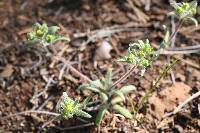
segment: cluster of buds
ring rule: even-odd
[[[80,109],[81,105],[79,104],[79,100],[75,100],[75,101],[70,98],[65,91],[64,93],[63,91],[63,94],[57,104],[56,109],[61,115],[60,114],[61,118],[68,119],[73,118],[75,114],[75,116],[83,117],[90,118],[91,118],[91,115],[87,113]]]
[[[149,45],[149,40],[146,40],[146,42],[144,42],[141,40],[139,40],[138,43],[133,43],[129,44],[128,53],[128,55],[123,57],[120,59],[118,60],[124,62],[138,66],[138,67],[141,71],[141,75],[143,75],[147,67],[150,66],[151,62],[152,62],[152,58],[154,54],[153,50],[150,44]]]
[[[33,25],[32,30],[31,32],[27,33],[27,41],[28,39],[27,43],[30,44],[38,44],[44,47],[45,47],[56,42],[57,41],[63,40],[68,41],[69,41],[69,38],[68,38],[58,35],[58,31],[60,28],[56,26],[47,27],[49,26],[46,24],[42,24],[42,25],[38,23],[37,23]]]

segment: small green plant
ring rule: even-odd
[[[96,125],[99,126],[102,119],[107,111],[111,111],[113,110],[123,115],[127,118],[131,119],[133,117],[129,110],[122,106],[120,105],[123,105],[123,101],[125,101],[125,94],[129,93],[137,89],[132,85],[128,85],[121,87],[121,89],[116,88],[116,86],[127,78],[135,69],[136,68],[138,68],[141,75],[142,76],[143,76],[147,68],[151,65],[152,61],[156,59],[160,54],[167,46],[178,31],[179,27],[180,28],[184,21],[188,21],[190,20],[196,24],[197,26],[197,22],[196,19],[192,17],[196,14],[197,3],[198,2],[194,1],[190,3],[174,3],[176,2],[171,3],[171,5],[174,9],[175,10],[169,14],[171,15],[179,18],[179,22],[174,32],[170,35],[169,31],[167,29],[166,31],[164,40],[162,42],[158,51],[154,52],[148,40],[147,39],[145,43],[141,40],[140,40],[136,43],[131,43],[129,46],[128,50],[128,54],[117,61],[124,62],[128,64],[129,64],[130,68],[125,74],[112,84],[112,71],[109,69],[105,77],[99,80],[93,81],[87,84],[82,84],[79,88],[79,90],[87,89],[95,93],[97,93],[100,99],[101,103],[96,119]],[[137,107],[136,112],[134,110],[135,116],[142,107],[147,101],[148,98],[154,90],[160,80],[162,79],[175,63],[174,61],[173,64],[166,67],[164,69],[158,79],[156,79],[153,85],[140,100]]]
[[[73,100],[69,97],[68,96],[66,92],[63,92],[63,94],[57,104],[56,109],[60,114],[59,118],[64,119],[68,119],[73,118],[74,115],[80,117],[91,118],[91,115],[87,113],[82,110],[84,105],[87,103],[85,103],[81,104],[83,105],[79,104],[79,100],[75,100],[75,101]]]
[[[53,44],[58,41],[62,41],[61,40],[69,42],[71,40],[67,37],[65,37],[58,34],[58,30],[61,29],[57,26],[53,26],[49,27],[46,23],[42,24],[42,25],[38,23],[37,23],[32,26],[32,31],[28,33],[27,34],[27,40],[25,44],[27,44],[25,45],[29,47],[32,46],[38,48],[40,50],[41,50],[46,47],[52,44]]]
[[[178,18],[179,19],[178,24],[174,32],[170,35],[169,30],[166,28],[165,36],[162,42],[158,51],[156,51],[155,57],[158,57],[166,47],[170,44],[172,39],[173,39],[175,35],[178,31],[181,26],[182,26],[183,22],[188,21],[186,22],[190,21],[193,22],[196,26],[198,25],[198,21],[194,18],[195,13],[196,15],[197,9],[197,1],[193,1],[189,3],[185,2],[179,3],[173,2],[170,4],[174,9],[175,10],[171,12],[170,11],[169,16],[173,16]],[[171,64],[167,64],[163,69],[163,70],[159,76],[153,83],[153,84],[150,89],[147,90],[146,94],[142,97],[138,103],[137,109],[136,113],[144,106],[150,96],[157,86],[157,85],[163,77],[165,77],[168,72],[174,66],[177,61],[175,61]]]
[[[137,66],[140,69],[142,77],[144,73],[145,72],[147,67],[150,66],[151,63],[153,58],[154,53],[152,48],[150,44],[148,39],[147,38],[146,42],[141,41],[143,40],[138,40],[138,43],[133,43],[129,44],[128,53],[128,55],[123,57],[120,59],[118,60],[120,61]]]
[[[123,106],[123,102],[125,101],[125,94],[130,93],[135,90],[136,90],[136,87],[132,85],[127,85],[120,88],[120,89],[115,87],[123,81],[137,68],[140,70],[142,76],[143,75],[147,67],[151,65],[152,59],[153,56],[154,58],[154,52],[148,40],[147,39],[145,43],[141,40],[140,39],[137,43],[133,43],[129,45],[128,51],[128,55],[123,57],[117,61],[125,62],[128,63],[131,67],[131,69],[124,75],[116,81],[117,82],[112,83],[112,71],[113,70],[109,69],[105,77],[99,80],[93,81],[88,84],[82,84],[79,88],[79,90],[87,89],[95,93],[97,93],[100,98],[101,102],[100,110],[99,111],[96,118],[96,124],[98,127],[100,123],[104,116],[107,111],[112,110],[116,112],[121,114],[127,118],[132,119],[133,117],[129,110],[127,109]]]
[[[192,1],[191,3],[184,2],[180,3],[172,2],[171,5],[174,9],[174,11],[170,12],[169,15],[172,16],[176,17],[181,20],[187,21],[191,21],[195,23],[197,26],[198,24],[198,23],[196,19],[194,17],[195,13],[196,15],[197,9],[197,3],[196,1]]]
[[[124,100],[125,102],[125,94],[129,93],[135,90],[136,90],[135,86],[131,85],[124,86],[119,89],[113,88],[111,90],[110,86],[112,83],[112,71],[113,70],[109,69],[105,77],[99,80],[92,81],[91,83],[86,84],[82,84],[78,89],[78,90],[82,90],[87,89],[95,93],[100,97],[101,103],[100,109],[97,115],[96,120],[96,124],[98,127],[105,114],[108,110],[112,110],[116,112],[121,114],[127,118],[131,119],[132,118],[132,114],[130,113],[128,109],[126,109],[123,105]]]

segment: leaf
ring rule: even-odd
[[[102,92],[98,93],[100,94],[100,97],[103,102],[106,102],[108,100],[108,96],[104,93]]]
[[[173,12],[170,12],[166,15],[169,16],[174,16],[175,17],[176,16],[175,12],[171,11]]]
[[[126,85],[128,86],[124,86],[119,90],[124,94],[128,93],[137,89],[136,88],[134,85]]]
[[[56,39],[49,44],[52,44],[58,41],[65,41],[70,42],[70,38],[67,37],[57,36],[57,39]]]
[[[51,26],[50,28],[49,26],[48,33],[50,34],[54,34],[61,28],[57,26]]]
[[[121,114],[127,118],[132,119],[133,116],[132,115],[129,111],[129,110],[124,107],[121,106],[117,104],[113,106],[113,110]]]
[[[169,30],[170,29],[166,28],[164,39],[165,44],[166,43],[170,40],[169,39],[170,34],[169,36]]]
[[[195,18],[191,17],[187,17],[187,20],[189,20],[194,23],[196,27],[198,26],[198,22]]]
[[[76,112],[76,116],[84,117],[87,118],[91,118],[92,116],[86,112],[81,110],[79,110]]]
[[[104,84],[105,88],[109,88],[110,85],[112,81],[112,69],[109,68],[106,74],[105,79],[105,86]]]
[[[119,97],[114,97],[111,101],[112,106],[113,105],[117,103],[125,101],[120,97],[118,96]]]
[[[91,99],[92,97],[92,95],[88,96],[88,97],[83,100],[85,101],[83,101],[81,106],[83,107],[81,108],[85,108]]]
[[[125,97],[122,91],[121,90],[117,90],[112,93],[116,96],[122,97],[120,98],[124,100],[122,101],[125,101]]]
[[[103,86],[100,80],[94,80],[96,81],[92,81],[90,84],[96,88],[100,88],[103,89]]]
[[[100,91],[99,89],[95,88],[96,87],[91,85],[91,84],[83,84],[79,86],[77,90],[78,91],[87,89],[97,93],[101,92]]]
[[[79,100],[76,99],[73,105],[75,107],[79,104]]]
[[[100,110],[97,115],[96,118],[95,122],[96,126],[99,126],[104,116],[107,111],[107,108],[104,108],[100,109]]]

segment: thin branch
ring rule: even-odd
[[[170,48],[170,47],[165,49],[168,51],[184,51],[189,50],[200,49],[200,45],[193,45],[195,46],[190,46],[179,48],[181,47],[176,47]]]
[[[34,96],[33,96],[32,100],[41,96],[41,94],[42,96],[44,92],[45,93],[48,89],[50,85],[53,81],[53,76],[54,78],[53,74],[48,80],[48,81],[43,91],[42,91],[38,94]]]
[[[183,103],[178,106],[173,112],[173,114],[177,114],[176,113],[180,111],[178,110],[182,110],[180,109],[184,107],[182,106],[184,106],[194,99],[198,97],[199,95],[200,97],[200,91],[198,91],[198,92],[194,94],[183,102]]]
[[[42,105],[36,110],[40,111],[41,110],[47,105],[48,101],[49,101],[53,98],[52,94],[48,99],[44,101]]]
[[[72,66],[71,64],[67,63],[67,61],[62,57],[56,57],[57,60],[60,60],[67,65],[67,68],[68,66],[70,70],[81,78],[88,82],[91,82],[92,80],[86,76],[84,75]]]
[[[27,111],[21,112],[9,115],[1,118],[1,120],[3,120],[16,116],[21,115],[25,115],[29,113],[32,113],[43,114],[55,116],[59,116],[60,114],[52,112],[44,111],[43,111],[29,110]]]
[[[63,49],[62,47],[62,49],[58,54],[59,57],[63,57],[62,56],[66,50],[69,46],[67,44],[66,47],[65,45]],[[53,59],[52,63],[48,66],[51,68],[53,68],[57,60]]]
[[[135,65],[136,66],[132,66],[129,71],[128,71],[120,78],[115,82],[112,84],[113,85],[109,87],[108,90],[110,90],[117,85],[122,82],[129,76],[133,73],[131,72],[135,72],[134,71],[137,66]]]
[[[176,50],[172,51],[165,50],[160,54],[168,55],[181,54],[185,54],[198,53],[200,52],[200,48],[197,49],[189,50],[175,51]]]
[[[182,103],[172,112],[165,114],[164,117],[167,117],[173,115],[177,113],[187,104],[194,99],[200,96],[200,91],[198,91],[198,92],[194,94],[190,97],[187,99]]]

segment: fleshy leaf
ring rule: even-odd
[[[102,102],[106,102],[108,100],[108,96],[104,93],[102,92],[98,93],[100,94],[100,99],[101,97]]]
[[[53,26],[49,27],[48,31],[49,29],[49,34],[53,34],[57,33],[60,28],[61,27],[56,26]]]
[[[82,108],[85,108],[91,99],[92,97],[92,95],[91,95],[86,98],[84,100],[81,105]]]
[[[129,111],[129,110],[124,107],[121,106],[117,104],[116,104],[113,106],[113,110],[121,114],[127,118],[132,119],[133,116],[132,115]]]
[[[113,105],[117,103],[123,102],[124,101],[121,97],[117,96],[118,97],[114,97],[111,101],[112,106]]]
[[[198,26],[198,22],[195,18],[191,17],[188,17],[187,19],[194,23],[196,27]]]
[[[77,91],[84,90],[86,89],[94,92],[99,93],[101,91],[98,89],[94,87],[97,87],[90,84],[83,84],[79,86],[77,90]]]
[[[92,116],[86,112],[81,110],[79,110],[76,112],[76,116],[84,117],[87,118],[91,118]]]
[[[99,126],[104,116],[107,111],[107,109],[106,108],[102,108],[102,110],[101,108],[96,117],[95,123],[97,127],[98,126]]]
[[[95,88],[99,88],[103,89],[103,86],[100,80],[94,80],[96,81],[93,81],[90,83],[92,87],[93,85]]]
[[[128,86],[124,86],[119,90],[124,94],[129,93],[137,89],[136,88],[134,85],[126,85]]]
[[[105,77],[105,86],[104,84],[105,88],[108,88],[110,85],[112,81],[112,69],[108,69],[108,70]]]
[[[116,96],[122,97],[120,98],[124,100],[122,101],[125,101],[125,97],[122,91],[120,90],[116,90],[112,93]]]

